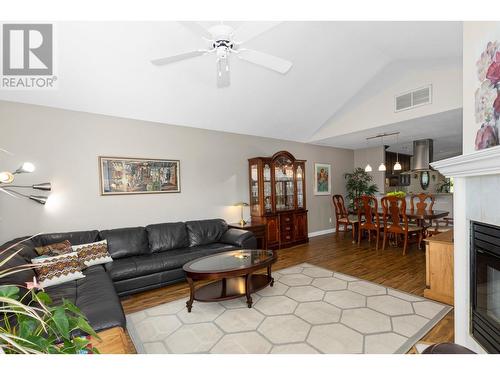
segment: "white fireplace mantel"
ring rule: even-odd
[[[455,157],[431,163],[431,166],[447,177],[468,177],[489,175],[496,174],[500,174],[500,146],[494,147]]]
[[[500,225],[500,202],[495,198],[500,184],[500,146],[494,147],[455,157],[431,163],[432,167],[447,177],[454,177],[453,211],[454,219],[454,302],[455,342],[465,346],[478,353],[485,353],[484,349],[475,341],[470,332],[470,221],[478,221],[496,225]]]

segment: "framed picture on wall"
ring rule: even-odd
[[[101,195],[116,195],[139,194],[166,193],[180,193],[180,160],[155,159],[137,158],[111,157],[99,156],[100,190]]]
[[[314,174],[315,172],[314,181],[314,195],[331,195],[331,164],[315,163],[314,166]]]

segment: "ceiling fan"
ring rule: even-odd
[[[207,29],[198,23],[187,21],[181,23],[204,39],[208,44],[206,49],[196,50],[161,58],[150,61],[155,65],[161,66],[191,58],[208,54],[216,54],[217,84],[218,87],[226,87],[230,85],[230,78],[229,59],[231,55],[235,55],[241,59],[249,62],[286,75],[292,66],[292,62],[266,53],[241,47],[241,45],[245,43],[266,31],[277,22],[261,22],[249,23],[242,26],[235,30],[231,26],[220,23]]]

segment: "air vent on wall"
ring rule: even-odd
[[[423,105],[431,103],[432,93],[432,85],[428,85],[428,86],[407,92],[406,92],[395,97],[395,112],[396,112],[413,108]]]

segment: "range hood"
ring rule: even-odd
[[[422,139],[420,140],[415,140],[413,143],[413,155],[411,163],[411,167],[412,171],[431,170],[430,164],[433,160],[433,139]]]

